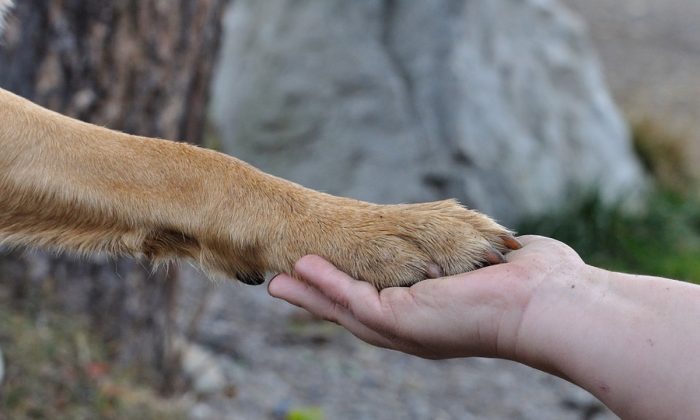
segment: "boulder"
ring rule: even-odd
[[[583,23],[555,0],[352,0],[295,1],[291,0],[236,0],[226,15],[226,33],[213,89],[212,114],[224,150],[268,172],[326,192],[381,203],[426,201],[453,197],[508,224],[556,209],[578,194],[598,191],[607,202],[621,199],[645,187],[644,174],[632,150],[628,130],[608,92]]]

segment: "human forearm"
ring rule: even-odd
[[[541,286],[526,310],[518,340],[518,360],[562,376],[589,390],[623,418],[648,419],[671,418],[700,418],[700,401],[690,397],[700,386],[700,326],[700,287],[671,280],[609,272],[588,266],[578,271]]]

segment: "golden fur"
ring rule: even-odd
[[[156,260],[184,257],[196,260],[206,271],[240,279],[247,284],[260,284],[266,271],[292,272],[294,261],[306,254],[319,254],[353,276],[370,282],[378,287],[411,284],[425,278],[468,271],[485,262],[495,263],[502,259],[500,252],[518,246],[508,231],[485,216],[448,201],[423,204],[382,206],[320,193],[264,173],[231,156],[181,143],[133,136],[84,123],[52,112],[6,91],[0,90],[0,240],[3,244],[46,247],[85,253],[144,256]]]

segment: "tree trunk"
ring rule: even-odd
[[[77,0],[25,0],[18,2],[0,47],[0,86],[56,111],[93,123],[139,135],[186,140],[197,144],[202,140],[209,83],[218,48],[221,16],[226,0],[119,0],[99,1]],[[167,387],[169,367],[173,366],[169,341],[173,325],[172,312],[176,298],[176,272],[174,268],[154,271],[139,262],[131,260],[89,262],[37,253],[4,253],[0,259],[0,287],[11,288],[14,303],[41,313],[51,306],[88,313],[96,330],[112,343],[118,360],[147,367],[155,366]]]

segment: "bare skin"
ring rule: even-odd
[[[564,244],[548,238],[530,236],[519,238],[526,246],[508,254],[506,263],[455,276],[420,282],[409,288],[388,288],[380,292],[367,283],[356,281],[318,256],[306,256],[297,262],[295,270],[300,280],[285,274],[278,275],[269,285],[269,294],[306,309],[316,315],[340,324],[361,339],[371,344],[431,359],[480,356],[510,359],[562,377],[590,391],[622,418],[637,419],[700,418],[700,400],[696,396],[700,383],[700,286],[667,279],[610,272],[585,264],[576,253]]]

